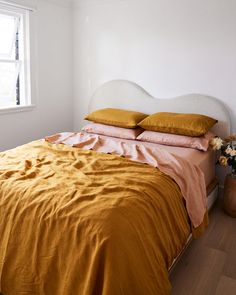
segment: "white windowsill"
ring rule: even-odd
[[[22,112],[34,110],[33,109],[37,106],[32,104],[31,105],[23,106],[18,106],[8,107],[4,107],[0,108],[0,115],[3,114],[11,113]]]

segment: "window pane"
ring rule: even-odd
[[[7,106],[16,105],[16,86],[17,80],[19,73],[19,64],[13,62],[11,63],[4,62],[0,62],[0,107],[3,106]]]
[[[0,58],[5,59],[3,58],[11,59],[15,59],[15,51],[14,53],[15,45],[16,34],[17,28],[18,20],[16,17],[12,16],[4,15],[0,13]]]

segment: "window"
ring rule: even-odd
[[[30,93],[30,76],[29,53],[29,34],[28,25],[29,11],[20,8],[10,7],[0,4],[0,109],[21,106],[26,106],[31,104]]]

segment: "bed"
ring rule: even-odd
[[[91,111],[107,107],[122,108],[144,112],[148,114],[153,113],[158,111],[163,112],[197,113],[217,117],[218,123],[211,129],[215,134],[222,138],[227,137],[230,133],[230,117],[226,108],[222,102],[216,98],[211,96],[195,93],[188,94],[166,99],[162,99],[151,96],[147,91],[137,84],[133,82],[125,80],[114,80],[108,82],[97,88],[90,101],[89,106],[89,111]],[[218,195],[218,185],[215,186],[215,167],[212,153],[210,157],[206,154],[198,153],[191,149],[187,149],[184,153],[190,157],[197,154],[197,158],[196,161],[201,161],[202,168],[209,173],[208,179],[206,179],[208,190],[208,208],[211,208]],[[179,155],[183,154],[183,149],[164,146],[171,152],[175,152]],[[205,161],[204,157],[208,157],[207,161]]]
[[[172,161],[169,166],[165,163],[159,169],[111,152],[116,145],[116,139],[94,135],[68,134],[66,138],[80,140],[78,145],[59,144],[57,136],[48,137],[52,140],[39,140],[0,154],[0,292],[5,295],[30,294],[77,294],[81,295],[100,294],[169,294],[171,289],[168,277],[168,273],[190,239],[192,234],[202,233],[207,225],[207,214],[200,225],[194,229],[187,211],[188,199],[183,200],[182,187],[196,194],[181,177],[181,166],[176,170],[179,175],[171,174]],[[118,79],[102,85],[95,93],[90,104],[90,111],[106,107],[121,108],[151,113],[157,111],[191,112],[217,116],[219,122],[213,131],[220,136],[228,135],[230,126],[227,112],[220,102],[214,98],[201,95],[190,95],[166,100],[154,99],[136,84]],[[217,185],[214,170],[214,156],[210,153],[204,153],[184,150],[184,154],[189,153],[189,157],[194,157],[196,162],[194,167],[182,158],[183,148],[156,147],[152,148],[163,156],[183,164],[192,176],[201,170],[208,187],[208,207],[212,206],[217,195]],[[137,144],[122,140],[122,145],[127,153]],[[139,144],[138,150],[150,151],[150,144]],[[108,151],[106,146],[97,144],[108,141],[113,144],[112,150]],[[167,166],[172,177],[164,172]]]

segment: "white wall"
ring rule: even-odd
[[[47,135],[60,131],[65,131],[72,130],[72,125],[73,121],[72,116],[73,111],[72,84],[72,10],[66,5],[61,5],[59,1],[55,1],[37,0],[37,11],[33,16],[35,26],[32,41],[35,52],[33,59],[34,72],[33,73],[33,81],[36,87],[33,92],[33,100],[36,101],[36,108],[32,111],[7,114],[0,114],[0,150],[8,149],[35,139],[41,138]]]
[[[37,100],[37,106],[33,111],[0,115],[0,151],[55,132],[74,129],[78,131],[83,123],[83,117],[87,112],[89,99],[97,87],[108,80],[120,78],[133,81],[141,85],[154,96],[161,97],[168,97],[190,92],[199,92],[215,96],[221,99],[230,111],[234,131],[236,131],[236,87],[235,83],[236,71],[236,0],[174,0],[74,0],[78,7],[72,11],[67,4],[68,0],[14,0],[14,2],[20,1],[37,2],[35,39],[36,49],[36,69],[35,73],[37,88],[33,98]],[[74,96],[72,90],[72,79],[74,79]],[[75,20],[72,24],[72,12]]]
[[[78,131],[83,123],[82,117],[87,113],[89,100],[95,89],[104,82],[113,79],[126,79],[136,82],[154,96],[159,97],[169,97],[187,93],[197,92],[214,96],[222,100],[230,112],[234,132],[236,129],[236,19],[235,15],[236,9],[236,0],[230,0],[137,0],[77,0],[77,7],[74,11],[74,129]]]

